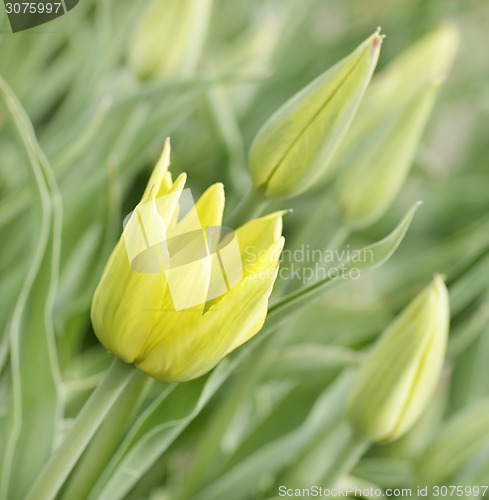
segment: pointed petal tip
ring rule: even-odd
[[[224,186],[222,182],[217,182],[215,183],[210,185],[204,192],[204,193],[211,192],[224,192]]]
[[[372,43],[372,52],[374,53],[381,49],[380,48],[385,37],[385,35],[381,35],[376,33],[374,36]]]
[[[172,184],[170,190],[167,192],[171,193],[180,192],[184,190],[187,179],[187,174],[183,171],[175,180]]]
[[[160,191],[165,188],[165,180],[168,180],[168,175],[169,173],[168,168],[170,164],[170,147],[169,142],[165,141],[164,147],[154,168],[144,192],[140,201],[147,201],[151,199],[151,191],[154,191],[153,197],[157,197]]]
[[[385,38],[386,36],[385,34],[381,34],[381,28],[382,27],[378,26],[374,33],[374,36],[377,36],[381,38]]]
[[[169,156],[171,152],[171,140],[169,136],[167,136],[164,141],[162,153],[161,157],[162,156],[167,155]]]
[[[168,136],[164,141],[161,156],[160,154],[160,158],[165,158],[170,156],[171,148],[171,144],[170,139]]]
[[[445,274],[441,273],[435,273],[433,277],[433,280],[437,283],[445,283],[447,278]]]
[[[185,184],[187,180],[187,174],[186,172],[182,172],[177,178],[174,183],[175,184],[179,183],[183,183]]]
[[[294,210],[290,208],[288,209],[284,209],[274,212],[271,213],[270,216],[278,216],[282,217],[289,214],[294,212]]]
[[[372,53],[376,55],[380,50],[382,43],[386,36],[385,34],[380,34],[381,30],[380,26],[379,26],[370,38],[371,42],[371,49]]]
[[[225,197],[224,186],[222,182],[217,182],[208,187],[209,188],[205,191],[212,192],[219,195],[224,201]]]

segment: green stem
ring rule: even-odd
[[[68,481],[67,487],[63,491],[62,499],[69,500],[85,500],[88,496],[104,468],[119,445],[135,412],[144,398],[148,385],[153,380],[139,370],[134,375],[129,381],[123,391],[110,409],[86,450],[79,461]]]
[[[321,483],[330,488],[334,488],[340,479],[346,474],[350,472],[370,445],[370,443],[354,433],[349,429],[348,436],[344,445],[336,456],[335,459],[330,466],[321,479]]]
[[[253,218],[261,214],[264,209],[269,202],[269,200],[259,191],[253,187],[252,187],[242,199],[231,215],[227,220],[227,225],[232,228],[235,229],[242,225]]]
[[[116,358],[102,380],[85,405],[78,416],[73,426],[50,459],[27,495],[26,500],[53,500],[66,479],[114,403],[126,388],[131,378],[137,373],[133,366],[125,363]]]

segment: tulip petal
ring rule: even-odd
[[[168,191],[171,187],[171,174],[169,174],[168,169],[170,162],[170,153],[171,149],[169,137],[165,141],[162,153],[151,175],[144,192],[141,198],[141,202],[146,202],[150,200],[152,190],[155,198],[162,195],[161,193]]]
[[[216,183],[209,187],[202,195],[196,204],[197,213],[202,227],[209,226],[220,226],[222,223],[223,214],[225,201],[224,188],[222,183]]]
[[[241,252],[244,270],[244,277],[248,276],[253,272],[257,272],[257,269],[252,266],[254,262],[261,259],[262,253],[266,251],[272,244],[280,240],[282,229],[282,217],[285,211],[279,211],[269,215],[250,221],[236,230],[236,233]]]
[[[156,318],[163,306],[163,299],[167,285],[164,274],[139,273],[130,268],[124,242],[123,236],[116,246],[107,264],[94,296],[91,312],[92,321],[97,337],[107,349],[125,361],[131,363],[139,356],[145,344],[147,333],[152,327]]]
[[[278,270],[277,266],[273,269],[269,269],[254,277],[245,280],[225,295],[220,302],[209,309],[199,321],[183,331],[180,324],[172,335],[164,334],[154,346],[136,366],[156,379],[163,381],[185,381],[199,376],[210,370],[228,353],[260,330],[265,320],[268,301]]]

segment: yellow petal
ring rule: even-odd
[[[208,188],[202,195],[196,204],[198,216],[202,227],[209,226],[218,226],[222,224],[222,220],[225,201],[224,188],[222,183],[216,183]]]
[[[91,315],[95,333],[103,345],[110,351],[125,361],[131,363],[140,356],[147,340],[147,334],[151,329],[158,318],[164,305],[163,300],[167,286],[164,274],[139,273],[130,268],[123,238],[122,236],[112,254],[107,264],[100,282],[96,290],[92,304]]]
[[[228,353],[260,330],[265,320],[268,301],[279,266],[274,269],[268,269],[261,274],[245,280],[225,295],[219,303],[211,307],[198,322],[183,331],[180,327],[172,336],[162,334],[161,339],[137,366],[151,376],[162,381],[185,381],[199,376],[210,370]]]
[[[275,241],[266,249],[260,250],[257,256],[257,259],[252,262],[243,264],[243,277],[251,277],[256,274],[258,274],[267,269],[275,267],[278,264],[285,240],[282,236],[276,241]]]
[[[171,174],[167,171],[170,164],[170,154],[171,150],[170,141],[168,137],[165,141],[162,153],[151,175],[142,197],[141,198],[142,203],[149,201],[151,197],[151,193],[153,192],[153,197],[156,198],[162,195],[163,192],[168,191],[171,187]]]
[[[244,270],[253,268],[249,266],[260,258],[260,254],[268,249],[272,244],[277,242],[281,238],[282,228],[282,217],[285,211],[279,211],[269,215],[250,221],[236,230],[236,233],[241,252],[245,277],[250,274]]]
[[[163,218],[165,224],[168,229],[175,226],[179,214],[180,198],[185,187],[187,176],[184,172],[177,177],[177,178],[168,190],[165,186],[162,186],[155,199],[159,215]]]

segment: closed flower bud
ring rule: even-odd
[[[410,100],[431,82],[444,77],[448,74],[458,49],[459,41],[458,30],[452,25],[443,25],[419,40],[394,58],[392,62],[382,71],[375,75],[365,94],[354,122],[338,152],[338,156],[342,156],[358,146],[362,148],[363,144],[371,140],[371,136],[382,126],[388,116],[398,105]]]
[[[348,405],[347,416],[352,428],[362,437],[373,442],[388,442],[398,438],[408,431],[423,411],[439,380],[443,364],[448,332],[449,318],[449,308],[448,295],[442,276],[436,276],[431,284],[424,289],[387,329],[359,371],[351,389]]]
[[[189,190],[184,190],[185,178],[184,173],[173,182],[168,170],[170,149],[167,141],[163,154],[150,179],[141,201],[128,219],[123,233],[108,262],[94,296],[91,313],[94,330],[99,340],[108,350],[128,363],[132,363],[150,376],[162,381],[185,381],[202,375],[215,366],[223,357],[255,335],[262,327],[266,316],[268,301],[278,270],[278,261],[283,245],[281,212],[250,221],[235,231],[221,227],[225,193],[221,184],[212,185],[193,206]]]
[[[433,107],[440,82],[439,80],[429,84],[409,101],[405,102],[403,107],[392,112],[379,129],[377,134],[361,153],[349,170],[339,180],[335,191],[340,214],[352,227],[362,227],[373,223],[385,213],[398,194],[405,180],[421,139],[424,128]]]
[[[425,37],[394,59],[387,69],[374,77],[367,91],[352,125],[333,160],[334,168],[345,172],[340,177],[335,193],[341,214],[353,226],[364,226],[374,222],[384,214],[398,194],[408,173],[420,142],[424,128],[432,110],[438,90],[449,70],[458,46],[458,32],[452,25],[444,25]]]
[[[128,58],[130,66],[140,78],[147,78],[162,79],[174,77],[188,77],[194,74],[200,59],[206,36],[212,8],[212,0],[153,0],[145,12],[136,28],[130,44]]]
[[[354,116],[377,63],[383,37],[377,31],[348,56],[313,81],[284,104],[264,125],[253,142],[250,153],[250,169],[255,187],[271,198],[288,198],[304,192],[329,166],[331,157],[343,138]]]

